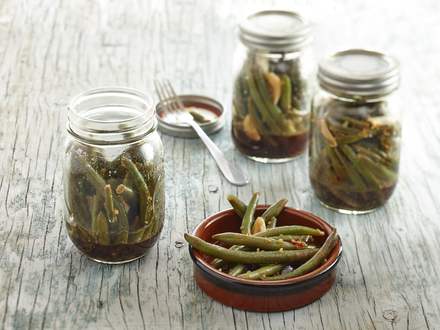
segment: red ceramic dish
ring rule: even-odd
[[[197,284],[204,292],[214,299],[226,305],[245,310],[263,312],[272,312],[290,310],[309,304],[324,295],[332,286],[336,278],[336,267],[342,252],[342,246],[340,240],[324,264],[312,272],[305,275],[290,279],[275,281],[247,280],[234,277],[219,271],[210,265],[211,257],[189,247],[189,251],[194,264],[194,276]],[[223,232],[239,232],[241,220],[231,208],[210,216],[197,226],[192,234],[212,243],[211,237],[215,234]],[[322,229],[328,236],[333,228],[319,217],[308,212],[286,207],[278,218],[278,226],[289,225],[302,225]],[[268,206],[258,206],[256,214],[260,216]],[[318,243],[322,244],[326,237],[323,237]]]

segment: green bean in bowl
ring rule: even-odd
[[[210,266],[225,274],[242,279],[253,280],[276,281],[289,279],[301,276],[312,272],[321,266],[327,259],[339,241],[339,237],[334,227],[326,233],[319,228],[301,225],[278,225],[277,219],[284,209],[287,203],[287,199],[281,199],[265,209],[261,216],[257,211],[259,193],[254,193],[247,205],[236,196],[230,195],[227,198],[236,214],[241,219],[240,232],[227,231],[215,233],[206,239],[185,233],[185,239],[192,248],[207,256],[211,257]]]

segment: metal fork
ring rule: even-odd
[[[189,124],[193,128],[207,148],[216,162],[221,171],[228,181],[235,185],[246,185],[249,181],[247,177],[239,167],[226,159],[223,153],[214,143],[197,123],[193,119],[190,113],[189,113],[184,110],[184,106],[181,100],[177,95],[169,80],[160,81],[155,79],[154,83],[156,92],[166,111],[173,114],[177,122]]]

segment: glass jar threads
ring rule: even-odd
[[[337,53],[321,62],[319,66],[318,75],[320,90],[314,99],[311,120],[311,139],[309,149],[309,173],[312,186],[319,200],[327,207],[345,213],[367,213],[385,204],[392,194],[397,182],[399,165],[401,131],[398,101],[394,93],[399,85],[399,65],[395,59],[380,53],[359,49],[353,49]]]
[[[74,98],[68,107],[68,134],[64,159],[65,220],[69,237],[79,250],[93,260],[106,263],[123,263],[139,258],[155,243],[162,229],[164,217],[164,174],[163,147],[156,129],[156,118],[150,98],[136,90],[124,88],[105,88],[88,91]]]
[[[307,144],[309,127],[309,109],[310,93],[309,78],[312,72],[312,64],[307,46],[311,40],[309,24],[296,13],[284,11],[262,11],[248,17],[240,26],[240,38],[243,46],[237,54],[236,63],[238,65],[233,94],[232,136],[236,147],[244,154],[257,161],[266,162],[282,162],[290,160],[301,154],[305,149]]]

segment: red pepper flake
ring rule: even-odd
[[[290,241],[295,247],[300,248],[304,248],[306,247],[306,243],[302,241],[296,240],[292,240]]]

